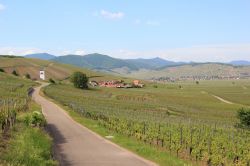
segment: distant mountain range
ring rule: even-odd
[[[231,61],[230,64],[237,66],[246,66],[250,65],[250,61],[238,60],[240,61]]]
[[[188,63],[184,62],[180,62],[168,61],[158,57],[157,58],[147,59],[140,58],[136,59],[121,59],[110,57],[111,56],[95,53],[82,56],[78,55],[74,55],[56,56],[50,54],[44,53],[34,54],[27,55],[24,57],[30,58],[34,58],[53,61],[61,63],[69,64],[84,68],[121,75],[126,76],[131,76],[141,78],[148,79],[154,76],[156,77],[175,76],[179,77],[183,75],[188,76],[188,70],[190,73],[190,75],[196,75],[193,73],[200,73],[197,75],[202,75],[202,73],[212,73],[216,76],[219,72],[221,75],[229,76],[233,71],[238,71],[233,74],[240,74],[242,70],[238,70],[238,66],[250,66],[250,61],[234,61],[227,63],[200,63],[190,62]],[[175,71],[180,74],[173,74],[169,75],[170,71]],[[247,68],[244,72],[248,74]]]
[[[81,67],[93,69],[106,70],[110,70],[110,69],[126,67],[132,70],[137,70],[138,68],[132,63],[130,63],[124,60],[120,59],[113,58],[109,56],[95,53],[94,54],[90,54],[83,56],[76,55],[72,55],[60,56],[53,59],[52,60],[57,62],[69,64]]]
[[[158,57],[150,59],[137,58],[139,59],[130,59],[124,60],[127,62],[133,64],[139,69],[143,68],[148,69],[157,69],[168,66],[172,66],[184,64],[186,63],[182,62],[178,62],[168,61]]]
[[[85,56],[75,55],[55,56],[50,54],[44,53],[40,53],[38,54],[30,54],[25,56],[25,57],[30,58],[34,58],[46,60],[52,60],[57,62],[69,64],[81,67],[99,70],[109,70],[122,68],[126,68],[130,70],[149,69],[156,69],[161,68],[165,66],[169,66],[176,65],[185,64],[182,62],[177,62],[169,61],[159,58],[145,59],[141,58],[137,59],[120,59],[111,57],[107,55],[99,54],[98,53],[83,55]]]

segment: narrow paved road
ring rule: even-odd
[[[82,126],[71,119],[64,110],[52,102],[39,95],[40,88],[48,84],[44,84],[40,87],[35,88],[33,95],[33,99],[42,106],[43,112],[47,120],[48,124],[48,129],[54,139],[55,156],[59,161],[62,166],[99,166],[146,166],[155,165],[155,164],[140,157],[122,148],[99,136],[88,129]]]

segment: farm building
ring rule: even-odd
[[[133,86],[139,88],[140,88],[144,87],[144,83],[143,85],[139,80],[134,80],[133,82]]]
[[[89,84],[94,87],[95,87],[99,85],[97,81],[90,81]]]
[[[45,80],[45,71],[44,70],[40,70],[39,74],[40,73],[39,75],[40,79]]]

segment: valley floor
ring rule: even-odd
[[[70,118],[64,110],[55,104],[50,101],[39,95],[40,87],[38,87],[33,94],[34,100],[42,106],[44,114],[47,120],[47,127],[49,131],[54,139],[55,156],[59,161],[60,165],[72,165],[76,166],[87,165],[96,166],[125,165],[123,166],[131,165],[136,166],[157,165],[140,157],[112,143],[92,132],[86,128],[80,125]],[[42,85],[46,87],[46,84]]]
[[[241,80],[233,82],[229,80],[222,81],[201,81],[198,85],[193,81],[164,84],[158,84],[148,83],[145,88],[137,89],[93,88],[86,90],[75,89],[73,85],[67,82],[63,82],[45,87],[43,91],[45,95],[67,110],[70,116],[78,122],[105,137],[124,147],[129,149],[140,155],[157,163],[162,166],[175,165],[241,165],[243,166],[249,163],[249,132],[233,127],[237,122],[236,114],[238,109],[244,107],[248,107],[250,99],[249,80]]]

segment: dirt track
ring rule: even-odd
[[[82,126],[71,119],[64,110],[52,102],[39,95],[40,88],[47,85],[45,83],[40,87],[36,88],[33,94],[33,98],[36,102],[42,106],[43,112],[47,120],[48,124],[48,129],[52,136],[54,140],[54,146],[55,156],[59,161],[62,166],[68,165],[77,166],[144,166],[155,165],[155,164],[140,157],[116,145],[94,133],[88,129]]]
[[[227,104],[235,104],[233,102],[226,100],[218,96],[214,95],[211,95],[222,102],[226,103]]]

